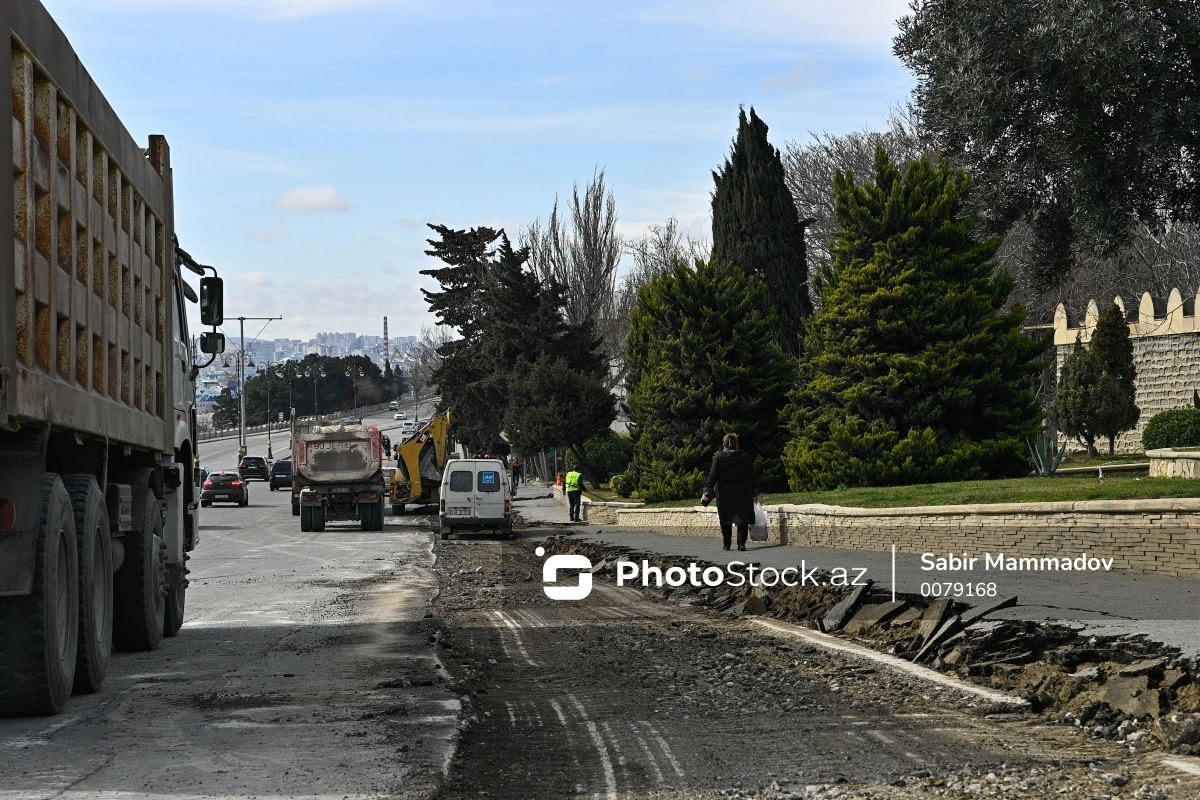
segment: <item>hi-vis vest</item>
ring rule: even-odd
[[[572,471],[568,472],[565,478],[565,484],[564,489],[566,492],[581,491],[580,480],[582,475],[577,471]]]

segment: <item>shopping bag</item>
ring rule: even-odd
[[[755,503],[754,511],[755,519],[754,523],[749,528],[749,538],[754,541],[767,541],[768,537],[767,517],[765,510],[761,504]]]

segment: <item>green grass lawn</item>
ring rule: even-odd
[[[860,488],[802,493],[768,494],[761,498],[765,505],[788,503],[798,504],[815,503],[853,507],[894,507],[996,503],[1175,498],[1200,498],[1200,480],[1122,476],[1113,475],[1100,484],[1095,476],[1065,476],[1049,478],[1022,478],[982,481],[972,481],[892,487]],[[689,507],[699,504],[697,499],[647,505],[647,507]]]

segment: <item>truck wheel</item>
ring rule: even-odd
[[[312,528],[314,532],[323,532],[325,528],[325,509],[323,505],[312,507]]]
[[[311,532],[313,527],[312,522],[313,516],[312,514],[312,506],[304,506],[299,509],[300,523],[301,532]]]
[[[393,516],[397,516],[401,514],[403,510],[403,506],[396,504],[391,504],[391,512]]]
[[[162,522],[157,499],[148,487],[144,493],[141,507],[136,506],[132,529],[124,535],[125,561],[114,577],[114,596],[116,612],[114,616],[114,646],[123,651],[150,651],[159,647],[165,626],[165,550],[162,539]]]
[[[291,507],[293,516],[300,516],[300,505],[293,503]]]
[[[363,531],[374,531],[374,506],[363,504],[359,506],[360,520],[360,529]]]
[[[384,531],[384,504],[382,498],[381,498],[378,504],[375,508],[374,517],[375,515],[375,531]]]
[[[32,586],[30,595],[0,598],[0,715],[54,714],[61,711],[72,691],[78,643],[78,556],[73,512],[70,498],[58,475],[47,472],[43,477]]]
[[[99,689],[106,675],[112,647],[113,606],[112,551],[106,502],[95,478],[89,474],[62,475],[63,483],[71,499],[78,544],[79,590],[78,645],[73,689],[77,693],[93,693]]]
[[[188,554],[184,552],[184,563],[166,566],[166,591],[163,636],[169,638],[175,636],[181,628],[184,621],[185,609],[186,589],[188,585],[186,562],[189,558]]]

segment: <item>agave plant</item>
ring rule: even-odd
[[[1060,447],[1057,432],[1052,426],[1044,426],[1038,434],[1032,439],[1027,439],[1033,465],[1038,475],[1044,477],[1053,475],[1062,462],[1066,452],[1066,446],[1064,442]]]

